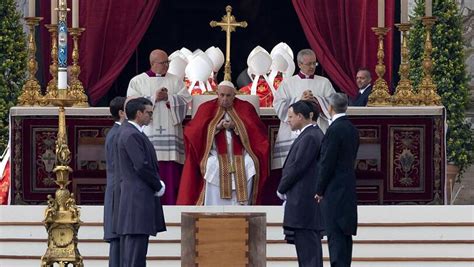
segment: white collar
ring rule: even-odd
[[[135,122],[130,120],[128,122],[138,129],[139,131],[139,132],[143,133],[143,127],[142,127]]]
[[[115,121],[114,123],[120,126],[122,123],[118,121]]]
[[[365,90],[371,85],[370,83],[368,84],[364,87],[365,88],[359,89],[359,93],[362,94],[366,91]]]
[[[340,113],[333,115],[333,116],[329,121],[329,125],[330,125],[336,120],[341,117],[346,116],[346,113]]]
[[[301,132],[302,132],[307,128],[311,126],[313,126],[313,124],[309,123],[309,124],[303,127],[300,131]]]
[[[296,130],[295,132],[297,135],[301,134],[304,130],[310,126],[314,126],[314,125],[310,123],[311,124],[309,124],[305,126],[301,129],[300,130]]]

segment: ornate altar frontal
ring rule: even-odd
[[[356,164],[357,182],[357,191],[360,204],[443,204],[445,183],[445,116],[443,106],[429,106],[427,107],[349,107],[348,116],[360,131],[360,145]],[[58,110],[53,107],[13,107],[10,112],[11,116],[12,178],[12,203],[17,204],[46,204],[46,195],[54,193],[57,187],[54,181],[55,146]],[[68,141],[71,152],[71,183],[68,188],[75,194],[77,204],[102,204],[105,190],[105,154],[104,147],[105,137],[113,122],[110,117],[108,108],[66,108]],[[261,119],[267,126],[272,147],[278,131],[279,121],[272,108],[260,108]],[[277,170],[271,172],[264,199],[266,204],[280,204],[274,193],[282,172]]]

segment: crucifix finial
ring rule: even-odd
[[[211,27],[215,27],[220,26],[222,30],[226,32],[226,56],[224,74],[224,80],[231,81],[231,77],[230,54],[230,42],[231,32],[235,32],[237,26],[238,27],[246,28],[248,24],[246,21],[238,22],[235,18],[231,13],[232,12],[232,8],[230,5],[226,7],[226,15],[223,16],[220,22],[215,21],[211,21],[210,24]]]

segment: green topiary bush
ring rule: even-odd
[[[437,20],[432,30],[432,42],[433,48],[432,57],[434,65],[432,76],[438,92],[447,111],[447,119],[448,127],[446,144],[447,148],[447,158],[448,162],[452,162],[460,168],[460,177],[473,162],[474,136],[469,124],[465,118],[465,113],[469,99],[468,79],[466,70],[462,37],[462,18],[457,4],[452,0],[433,0],[433,15]],[[424,16],[424,0],[417,0],[412,21],[414,24],[410,33],[410,51],[411,77],[415,87],[420,83],[423,74],[422,69],[423,50],[425,34],[424,26],[419,18]]]
[[[16,8],[16,2],[13,0],[0,0],[0,156],[5,149],[8,143],[9,133],[9,109],[17,103],[17,99],[20,93],[26,77],[25,73],[27,56],[26,51],[26,39],[20,21],[22,17]]]

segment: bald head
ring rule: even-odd
[[[149,58],[151,69],[154,72],[158,74],[164,75],[167,71],[169,66],[168,56],[166,52],[162,50],[158,49],[151,51]]]

